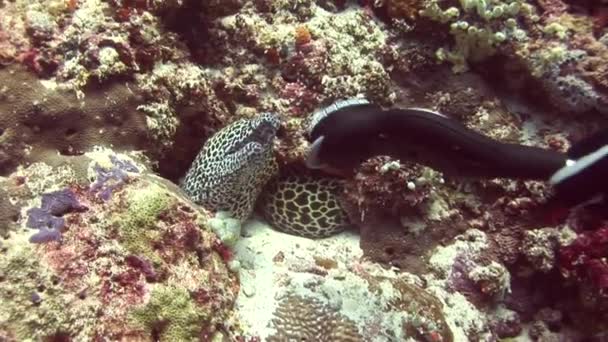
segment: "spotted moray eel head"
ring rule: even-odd
[[[250,216],[256,199],[264,185],[277,171],[277,166],[273,154],[273,142],[280,124],[280,118],[274,113],[264,113],[252,118],[239,120],[225,127],[212,136],[204,145],[192,164],[183,181],[182,187],[192,200],[211,211],[227,211],[237,218],[243,220]]]

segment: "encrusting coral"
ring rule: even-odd
[[[147,173],[147,166],[126,155],[116,154],[108,150],[99,150],[77,158],[82,165],[87,165],[92,177],[89,184],[86,178],[64,185],[55,182],[36,190],[34,171],[27,168],[18,172],[24,179],[23,185],[43,194],[29,200],[33,209],[26,210],[28,217],[19,219],[20,228],[15,228],[2,242],[0,286],[3,308],[0,314],[0,329],[7,340],[46,339],[67,338],[81,340],[100,338],[174,341],[179,340],[196,340],[201,336],[216,334],[215,324],[221,322],[228,313],[238,288],[235,276],[229,272],[224,257],[216,251],[221,244],[214,234],[198,223],[208,219],[208,214],[199,210],[173,185]],[[111,192],[98,187],[100,181],[108,182],[107,174],[113,169],[123,177],[112,180]],[[75,167],[76,173],[86,173],[86,169]],[[38,234],[26,227],[40,228]],[[58,184],[62,190],[52,191]]]
[[[51,241],[61,241],[61,231],[65,226],[65,220],[62,216],[71,212],[87,210],[87,208],[79,204],[74,193],[68,189],[46,193],[41,196],[41,204],[40,208],[32,208],[27,211],[28,219],[25,225],[29,228],[36,229],[40,231],[30,237],[30,242],[43,243]]]
[[[141,100],[136,91],[129,89],[128,85],[118,85],[102,86],[82,101],[78,100],[74,94],[66,90],[55,89],[52,82],[39,81],[35,76],[20,68],[0,68],[0,74],[4,82],[3,86],[0,90],[0,110],[3,114],[0,118],[0,128],[2,145],[0,149],[0,174],[6,175],[12,173],[18,165],[41,161],[53,164],[58,162],[57,154],[69,156],[82,154],[97,145],[111,144],[122,150],[143,149],[149,146],[147,129],[144,117],[137,114],[136,107]]]
[[[277,331],[275,335],[268,337],[268,342],[291,340],[328,342],[332,341],[341,342],[351,342],[364,341],[353,322],[328,308],[318,301],[313,298],[304,298],[297,296],[290,296],[281,301],[275,313],[276,318],[272,320],[272,324]]]

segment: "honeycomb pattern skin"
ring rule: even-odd
[[[220,130],[207,141],[195,159],[184,179],[182,187],[194,202],[212,211],[227,211],[234,217],[242,221],[250,217],[253,211],[255,203],[263,187],[279,170],[273,154],[273,142],[279,127],[280,121],[277,115],[270,113],[264,113],[250,119],[241,119]]]
[[[311,238],[324,238],[338,233],[350,226],[346,213],[340,204],[339,197],[342,190],[342,183],[337,179],[326,177],[316,177],[291,173],[279,177],[270,182],[263,192],[260,202],[260,210],[265,219],[275,228],[286,233]]]

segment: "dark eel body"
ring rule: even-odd
[[[545,180],[566,164],[568,156],[557,152],[536,147],[500,142],[469,129],[460,123],[441,114],[423,109],[411,108],[385,110],[378,106],[367,103],[360,103],[353,105],[343,106],[329,113],[312,127],[310,134],[311,141],[315,142],[307,163],[312,168],[321,168],[328,167],[348,172],[355,168],[362,162],[376,155],[387,155],[402,161],[410,161],[426,165],[447,175],[458,177],[530,179]]]

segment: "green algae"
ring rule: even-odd
[[[120,203],[126,205],[117,218],[120,238],[124,244],[125,247],[130,253],[145,256],[154,262],[160,262],[158,255],[153,251],[153,242],[159,239],[162,232],[157,226],[159,224],[159,216],[168,209],[173,202],[173,199],[164,188],[156,184],[150,183],[145,187],[137,187],[122,194]]]
[[[158,333],[160,341],[198,341],[201,330],[208,318],[208,314],[198,307],[186,289],[163,285],[157,287],[152,291],[150,301],[144,306],[135,310],[132,315],[132,319],[139,325],[143,326],[147,331]]]
[[[0,259],[0,301],[2,305],[0,312],[0,331],[9,331],[19,341],[36,341],[43,340],[69,332],[76,333],[73,337],[78,340],[92,339],[92,328],[96,320],[95,311],[95,303],[79,299],[76,293],[66,292],[58,278],[40,261],[40,257],[35,251],[37,247],[29,243],[28,238],[31,233],[24,231],[16,234],[5,244]]]

